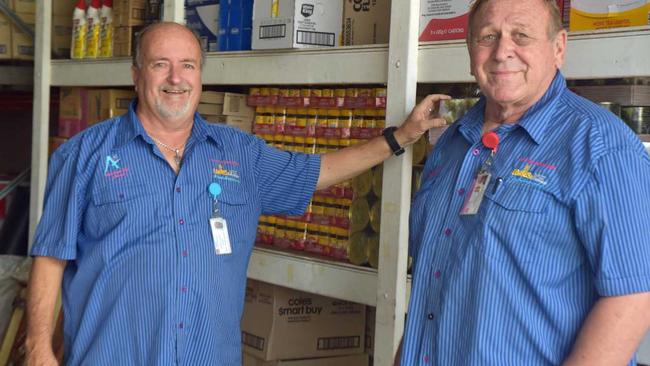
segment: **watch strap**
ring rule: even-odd
[[[393,133],[398,129],[394,126],[385,128],[382,132],[382,134],[386,140],[391,150],[395,156],[399,156],[405,152],[404,147],[400,146]]]

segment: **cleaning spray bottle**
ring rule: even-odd
[[[100,31],[100,57],[113,57],[113,25],[112,4],[113,0],[104,0],[103,5],[100,12],[100,20],[101,24]]]
[[[71,45],[71,53],[70,57],[73,59],[79,59],[84,58],[86,47],[86,35],[87,31],[86,18],[86,5],[85,0],[78,0],[73,13],[73,23]]]
[[[86,58],[95,58],[99,56],[100,38],[100,18],[99,14],[101,7],[101,0],[91,0],[91,3],[86,12],[87,29],[86,42]]]

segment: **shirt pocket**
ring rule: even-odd
[[[219,215],[226,220],[228,228],[228,233],[232,249],[234,255],[245,247],[252,245],[255,237],[258,216],[249,204],[244,191],[240,189],[224,189],[218,198],[219,211]]]
[[[144,184],[130,184],[132,185],[107,186],[99,189],[92,194],[91,201],[85,216],[84,231],[89,238],[100,239],[112,234],[123,236],[128,233],[136,238],[155,228],[159,222],[159,217],[153,194]]]
[[[517,263],[531,262],[536,256],[540,248],[549,237],[548,212],[552,196],[540,189],[526,184],[511,182],[505,182],[495,192],[493,185],[487,188],[485,199],[486,209],[480,212],[480,219],[483,225],[482,236],[478,238],[479,248],[485,255],[500,261],[511,261]]]

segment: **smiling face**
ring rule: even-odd
[[[567,33],[563,30],[556,32],[549,31],[551,19],[550,14],[542,0],[489,0],[481,6],[476,15],[468,45],[471,62],[471,70],[488,102],[503,107],[528,108],[541,98],[554,78],[556,71],[563,64]]]
[[[171,23],[166,23],[149,30],[140,41],[140,56],[137,64],[132,67],[132,74],[138,97],[138,115],[147,118],[152,118],[173,124],[193,121],[193,116],[198,104],[202,88],[201,79],[201,51],[194,35],[183,26]]]

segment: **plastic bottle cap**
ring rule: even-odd
[[[86,1],[84,0],[79,0],[76,5],[76,8],[83,10],[87,9],[86,8]]]
[[[91,3],[91,7],[98,9],[101,8],[102,5],[101,0],[92,0]]]

